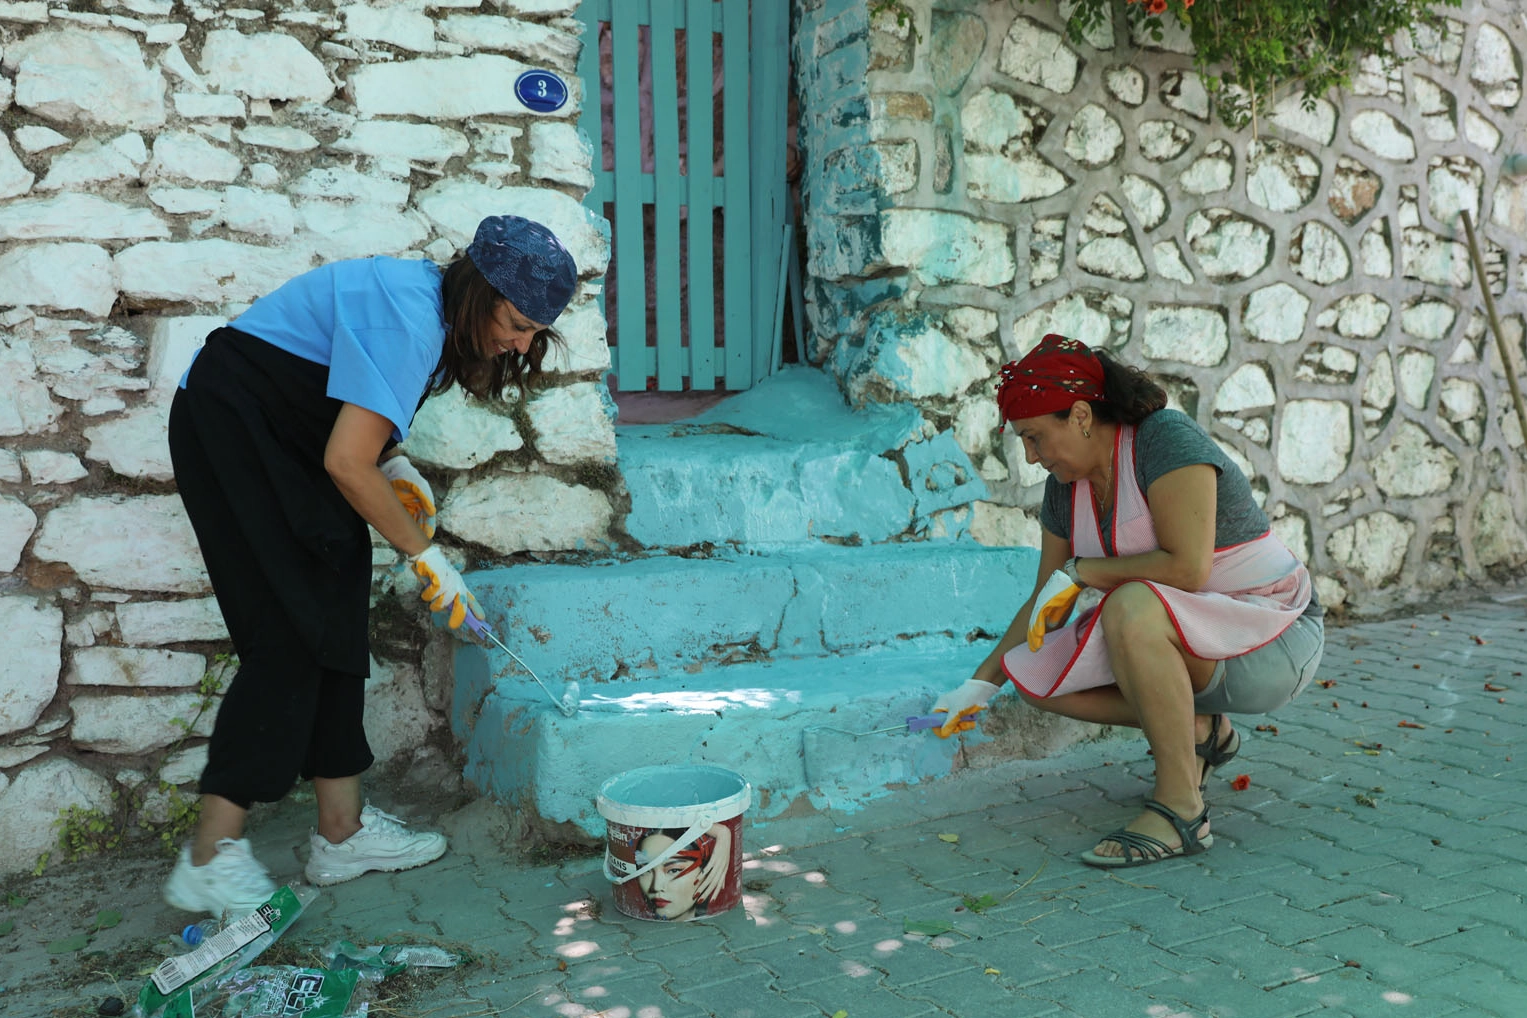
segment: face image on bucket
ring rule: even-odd
[[[633,918],[661,921],[685,921],[717,915],[733,907],[740,900],[741,818],[751,799],[751,786],[737,774],[720,768],[695,765],[674,765],[634,769],[605,782],[598,795],[598,807],[607,824],[606,877],[612,882],[617,909]]]

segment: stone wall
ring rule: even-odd
[[[992,395],[997,368],[1054,330],[1107,349],[1165,378],[1175,404],[1194,416],[1247,471],[1279,535],[1312,566],[1323,602],[1363,609],[1520,574],[1527,563],[1527,484],[1522,433],[1470,262],[1459,212],[1472,214],[1518,377],[1522,376],[1527,283],[1527,156],[1521,125],[1526,22],[1515,0],[1465,0],[1440,33],[1419,31],[1399,44],[1413,59],[1393,68],[1367,61],[1349,93],[1320,99],[1308,111],[1292,98],[1252,130],[1233,132],[1217,122],[1180,30],[1158,43],[1131,37],[1123,19],[1071,44],[1054,2],[801,0],[795,43],[800,86],[812,350],[856,401],[912,401],[940,428],[949,423],[993,490],[993,501],[977,505],[974,530],[983,541],[1034,543],[1043,473],[1000,433]]]
[[[622,504],[603,374],[610,366],[595,292],[608,259],[608,228],[578,204],[592,182],[588,142],[577,129],[577,0],[420,0],[401,4],[286,0],[244,6],[169,0],[7,1],[0,3],[0,626],[0,843],[9,847],[0,868],[27,867],[57,836],[51,824],[65,805],[112,811],[112,795],[154,772],[178,785],[200,773],[203,746],[167,754],[196,713],[198,682],[228,642],[171,478],[164,433],[169,397],[202,336],[285,279],[328,260],[375,254],[452,260],[484,214],[519,213],[547,222],[567,243],[587,284],[559,324],[568,346],[554,358],[552,385],[530,399],[492,410],[454,394],[426,405],[406,446],[440,494],[442,538],[460,561],[604,546]],[[379,759],[407,760],[428,743],[449,703],[449,674],[420,666],[427,621],[410,589],[393,590],[399,559],[378,542],[378,653],[395,653],[374,668],[368,727]],[[513,97],[514,78],[531,67],[560,72],[574,93],[565,108],[535,115]],[[150,781],[148,815],[163,815],[165,798]]]

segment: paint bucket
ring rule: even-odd
[[[629,770],[604,782],[597,795],[597,809],[608,825],[604,874],[611,881],[617,909],[632,918],[660,921],[684,921],[718,915],[739,902],[742,852],[740,833],[742,816],[751,801],[751,785],[738,774],[720,767],[701,765],[658,765]]]

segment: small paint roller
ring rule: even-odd
[[[477,619],[469,612],[464,623],[475,636],[489,641],[503,651],[533,678],[546,694],[556,708],[566,717],[574,717],[578,712],[580,697],[580,690],[577,681],[571,681],[564,684],[564,694],[560,700],[552,694],[549,688],[529,666],[497,637],[486,623]]]

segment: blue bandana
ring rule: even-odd
[[[567,306],[577,287],[577,268],[570,254],[553,233],[541,224],[516,216],[491,216],[482,220],[466,253],[489,283],[523,315],[534,322],[551,325]]]

